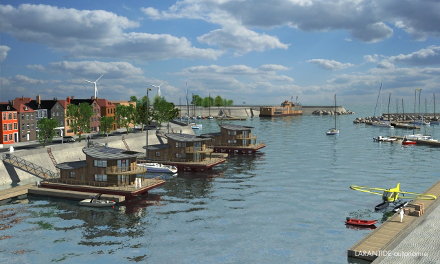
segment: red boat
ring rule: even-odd
[[[415,141],[412,141],[405,138],[402,142],[402,145],[414,145],[418,142]]]
[[[352,218],[347,217],[346,220],[346,224],[362,226],[371,226],[376,224],[377,222],[377,220],[364,220],[360,219]]]

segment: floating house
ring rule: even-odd
[[[259,116],[262,117],[286,116],[302,115],[302,107],[300,103],[295,104],[286,100],[279,106],[266,106],[260,107],[260,112]]]
[[[137,158],[145,155],[139,152],[101,146],[88,145],[90,146],[83,148],[83,152],[86,156],[85,160],[66,162],[57,164],[56,166],[60,173],[60,177],[56,179],[47,179],[40,183],[42,187],[58,189],[109,194],[125,196],[127,198],[131,198],[138,195],[142,195],[152,189],[162,185],[166,181],[155,179],[146,179],[146,168],[137,166]]]
[[[226,125],[220,125],[220,132],[203,134],[199,137],[210,139],[210,142],[213,146],[214,152],[223,153],[247,154],[251,154],[266,146],[266,144],[262,142],[257,142],[257,136],[252,134],[251,129],[254,127],[238,125],[230,124]]]
[[[179,171],[203,171],[211,169],[213,167],[226,161],[224,157],[213,154],[214,150],[210,138],[187,134],[173,133],[169,133],[164,135],[167,139],[167,144],[157,144],[148,146],[147,153],[147,160],[177,167]]]

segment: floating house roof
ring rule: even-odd
[[[137,157],[144,154],[139,152],[122,149],[107,147],[95,147],[91,146],[93,147],[87,147],[83,148],[83,151],[86,155],[96,159],[112,160],[119,159],[128,158],[132,158]]]

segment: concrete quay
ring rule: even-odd
[[[440,230],[440,225],[438,225],[440,217],[439,200],[421,200],[411,201],[407,207],[410,215],[405,215],[400,223],[400,214],[395,214],[384,223],[350,248],[348,250],[348,263],[437,263],[440,258],[440,252],[436,246],[440,241],[437,235]],[[440,196],[440,180],[430,188],[424,192]],[[420,216],[412,215],[415,210],[415,204],[424,206],[424,213]]]

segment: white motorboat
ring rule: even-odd
[[[397,141],[397,138],[393,138],[378,136],[377,138],[373,138],[374,141],[379,142],[392,142]]]
[[[89,199],[85,199],[79,202],[79,205],[94,207],[113,207],[116,203],[116,202],[108,200],[103,199],[101,200],[100,198],[101,194],[97,194],[99,195],[92,197]]]
[[[147,174],[148,172],[155,173],[173,173],[171,174],[177,173],[178,170],[177,167],[170,165],[166,165],[158,163],[142,163],[136,165],[144,167],[147,169]]]
[[[413,135],[405,135],[405,139],[406,138],[409,140],[424,140],[439,141],[435,139],[434,139],[429,135],[415,134],[411,134]]]
[[[202,129],[202,124],[191,123],[190,125],[192,129]]]
[[[393,128],[395,128],[389,123],[391,122],[381,121],[375,121],[377,122],[372,122],[372,126],[380,127]]]

